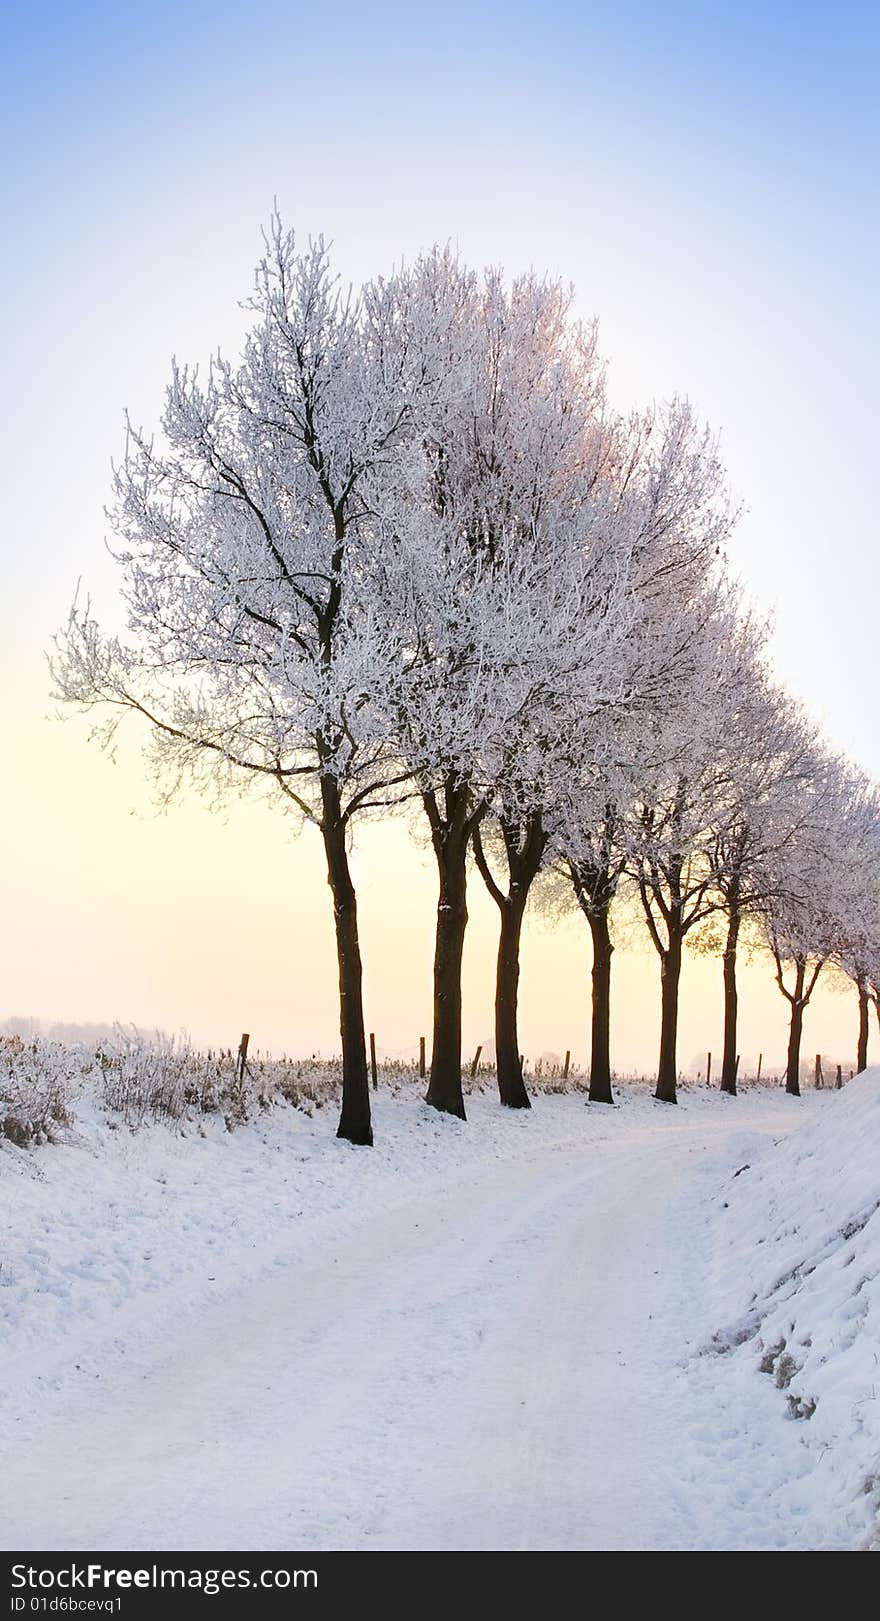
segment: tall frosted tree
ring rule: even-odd
[[[435,948],[433,1036],[428,1101],[443,1111],[464,1115],[461,1081],[461,965],[467,918],[467,858],[472,838],[493,803],[508,822],[510,861],[531,866],[541,830],[522,831],[536,805],[503,798],[509,765],[528,743],[538,711],[548,715],[574,683],[595,678],[581,657],[586,636],[614,639],[598,627],[597,592],[612,624],[604,548],[599,548],[586,497],[601,477],[606,449],[603,382],[593,331],[570,320],[570,293],[556,284],[527,275],[507,288],[497,271],[476,278],[448,255],[437,255],[414,273],[412,307],[422,332],[429,326],[418,310],[442,311],[448,387],[421,423],[424,454],[421,479],[413,479],[405,531],[412,563],[412,586],[398,616],[408,624],[408,650],[396,713],[401,758],[418,783],[438,866],[439,891]],[[512,874],[506,887],[493,886],[502,916],[502,981],[514,992],[521,910]],[[522,1103],[524,1094],[510,1018],[502,1017],[501,1063],[506,1101]]]
[[[339,1135],[361,1145],[372,1142],[356,897],[348,856],[353,818],[394,799],[401,775],[374,698],[395,678],[401,658],[398,633],[377,602],[379,563],[387,576],[400,459],[406,459],[422,395],[437,390],[440,377],[430,336],[423,335],[415,365],[406,286],[399,278],[371,286],[359,298],[341,294],[320,240],[302,252],[274,218],[257,272],[248,334],[238,364],[215,356],[205,375],[175,363],[157,438],[129,426],[112,515],[129,628],[126,636],[105,635],[87,607],[75,606],[53,663],[57,690],[70,703],[106,711],[105,740],[123,714],[135,714],[151,728],[152,762],[167,783],[188,779],[220,796],[246,778],[266,785],[284,806],[315,826],[323,839],[338,958],[343,1089]]]
[[[828,755],[818,758],[811,782],[801,788],[801,812],[795,833],[773,857],[762,913],[763,934],[773,959],[777,985],[790,1009],[785,1088],[789,1095],[800,1096],[800,1059],[804,1016],[823,970],[840,949],[845,867],[841,858],[849,807],[849,789],[846,766],[840,760]]]
[[[559,917],[579,910],[590,929],[592,955],[589,1006],[589,1102],[613,1104],[611,1053],[611,999],[613,942],[611,911],[626,866],[627,846],[622,842],[619,784],[615,782],[606,766],[595,774],[588,768],[570,778],[570,792],[548,851],[547,870],[537,891],[537,904],[547,915]]]
[[[659,765],[647,771],[630,813],[631,870],[640,898],[647,927],[661,964],[661,1029],[656,1098],[671,1103],[677,1102],[677,1035],[680,981],[686,937],[718,907],[714,828],[727,817],[734,785],[726,746],[753,679],[754,644],[750,621],[738,618],[736,596],[719,599],[710,590],[694,646],[700,654],[676,706],[657,721],[659,733],[667,732],[658,752]]]
[[[815,730],[798,706],[771,678],[764,663],[759,657],[719,743],[728,781],[728,792],[709,811],[709,862],[714,871],[724,929],[722,949],[724,1005],[724,1029],[720,1089],[733,1096],[737,1089],[738,1013],[737,961],[742,928],[756,919],[782,879],[787,846],[796,841],[811,801],[817,754]],[[759,640],[763,643],[768,628],[759,626]]]
[[[693,719],[719,587],[721,553],[734,520],[714,442],[685,403],[673,400],[665,410],[634,414],[618,433],[612,480],[615,518],[625,520],[631,624],[617,659],[618,697],[595,715],[573,716],[566,738],[567,759],[554,778],[558,802],[550,853],[555,871],[570,880],[569,898],[586,917],[592,942],[590,1101],[611,1103],[611,909],[623,880],[641,875],[639,857],[645,853],[644,796],[649,781],[657,788],[669,771],[679,767],[693,732]],[[556,886],[552,905],[564,908],[566,891]]]
[[[602,538],[613,537],[588,564],[586,557],[566,546],[547,593],[553,627],[548,640],[560,636],[557,657],[548,663],[546,687],[537,686],[521,715],[509,727],[489,772],[489,815],[473,830],[475,861],[499,912],[500,921],[495,996],[495,1050],[500,1100],[512,1108],[529,1106],[523,1077],[518,1026],[521,930],[533,885],[571,823],[573,800],[583,806],[580,789],[588,773],[572,766],[573,745],[580,743],[585,756],[592,753],[594,738],[605,716],[625,708],[628,696],[624,681],[626,650],[634,626],[634,607],[628,580],[627,537],[610,521]],[[558,597],[567,562],[574,560],[581,574],[581,590]],[[537,650],[539,657],[553,651],[546,640]]]

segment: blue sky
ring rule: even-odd
[[[74,509],[83,544],[66,528],[44,539],[70,583],[95,550],[102,499],[98,469],[115,449],[123,404],[148,421],[155,413],[171,350],[199,354],[237,334],[235,300],[246,292],[260,227],[276,194],[290,223],[333,237],[341,270],[354,278],[447,237],[474,259],[545,266],[574,280],[584,312],[598,313],[620,400],[686,392],[722,434],[736,489],[748,508],[737,558],[762,603],[778,605],[778,656],[796,687],[825,708],[838,738],[880,771],[880,744],[869,736],[876,526],[872,494],[877,338],[879,9],[863,5],[337,5],[325,9],[255,0],[255,4],[10,6],[5,19],[7,220],[12,248],[3,277],[15,364],[41,420],[24,421],[15,402],[8,431],[36,470],[47,439],[74,433],[73,416],[104,436],[81,452],[71,443],[76,488],[86,463],[90,482]],[[839,695],[826,690],[830,657]]]
[[[145,424],[157,420],[172,353],[191,360],[236,343],[262,225],[276,195],[289,224],[333,239],[338,269],[353,280],[446,239],[473,261],[545,268],[573,280],[583,314],[597,314],[614,396],[623,404],[684,393],[719,432],[735,491],[745,506],[733,559],[761,607],[776,609],[775,652],[780,672],[822,717],[833,740],[880,776],[877,694],[877,319],[880,7],[854,4],[533,4],[303,6],[254,0],[252,4],[22,5],[4,7],[4,93],[0,107],[7,251],[0,271],[9,379],[0,411],[7,462],[3,556],[7,622],[0,654],[0,709],[21,744],[16,802],[23,827],[46,787],[47,764],[62,754],[73,773],[85,745],[48,729],[44,653],[82,575],[106,613],[114,613],[114,576],[103,549],[110,458],[121,449],[123,407]],[[92,775],[83,817],[101,820],[101,777]]]

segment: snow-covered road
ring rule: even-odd
[[[698,1157],[717,1146],[724,1101],[713,1120],[706,1111],[627,1121],[595,1151],[552,1144],[524,1158],[494,1158],[335,1232],[329,1242],[226,1296],[180,1328],[167,1321],[164,1346],[103,1387],[94,1381],[59,1404],[51,1425],[16,1447],[15,1469],[4,1471],[0,1513],[7,1545],[133,1547],[584,1547],[694,1545],[693,1497],[677,1488],[674,1463],[681,1441],[675,1370],[676,1348],[669,1324],[682,1321],[682,1289],[693,1288],[698,1235],[683,1236],[675,1211]]]
[[[739,1387],[726,1410],[714,1368],[695,1371],[694,1325],[704,1322],[709,1255],[706,1199],[731,1172],[747,1131],[780,1135],[798,1117],[796,1107],[776,1094],[756,1103],[694,1097],[676,1111],[643,1099],[598,1118],[577,1099],[542,1099],[531,1121],[516,1121],[517,1152],[451,1157],[447,1174],[436,1164],[392,1206],[357,1198],[349,1214],[261,1272],[228,1283],[220,1297],[176,1314],[172,1291],[154,1298],[152,1331],[122,1332],[102,1378],[48,1380],[45,1401],[12,1407],[0,1488],[0,1522],[5,1546],[97,1548],[640,1548],[798,1545],[797,1533],[767,1501],[774,1453],[798,1443],[770,1381],[756,1379],[755,1411],[743,1411]],[[481,1130],[479,1119],[447,1128],[462,1143]],[[547,1125],[554,1111],[569,1124],[563,1141]]]

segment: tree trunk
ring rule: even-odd
[[[439,893],[435,942],[432,1058],[426,1101],[439,1110],[465,1119],[461,1069],[462,957],[467,920],[466,891],[466,864],[469,830],[466,814],[467,789],[462,787],[447,793],[447,808],[454,811],[439,830],[432,823],[433,841],[438,863]]]
[[[337,782],[332,778],[322,778],[323,823],[322,828],[328,872],[328,881],[333,897],[339,980],[343,1080],[342,1107],[337,1136],[360,1145],[371,1145],[373,1141],[362,994],[362,967],[358,933],[356,896],[350,872]]]
[[[792,1006],[786,1072],[786,1092],[793,1096],[800,1096],[799,1074],[800,1062],[800,1052],[803,1022],[803,1006],[798,1002],[794,1002]]]
[[[789,1095],[800,1096],[799,1074],[804,1005],[804,992],[806,973],[806,964],[802,961],[796,961],[796,972],[794,993],[789,998],[792,1007],[788,1050],[786,1076],[786,1091]]]
[[[502,810],[498,818],[506,855],[507,877],[506,892],[495,880],[483,846],[479,822],[472,824],[473,849],[477,867],[500,912],[500,933],[496,976],[495,1019],[496,1068],[500,1099],[503,1105],[515,1108],[530,1108],[530,1102],[524,1083],[518,1033],[518,993],[520,969],[519,962],[522,926],[531,886],[540,868],[547,841],[541,810],[537,807],[524,819]]]
[[[530,1108],[530,1103],[523,1079],[518,1032],[518,1000],[520,939],[527,895],[515,888],[500,907],[501,919],[496,982],[495,1015],[496,1064],[500,1100],[503,1105],[514,1108]]]
[[[727,937],[723,959],[724,1005],[724,1038],[720,1090],[733,1096],[737,1093],[736,1074],[738,999],[736,972],[737,946],[741,919],[738,900],[732,897],[729,908]]]
[[[859,1025],[857,1055],[857,1074],[867,1069],[868,1061],[869,1018],[869,1002],[867,985],[864,979],[859,979],[857,984],[859,1008]]]
[[[669,944],[661,959],[662,1007],[660,1050],[657,1086],[655,1096],[658,1100],[677,1104],[677,1025],[680,977],[682,961],[682,940],[671,922],[669,928]]]
[[[610,1018],[611,960],[614,947],[611,940],[608,907],[591,910],[588,915],[593,947],[591,1033],[591,1058],[589,1096],[591,1102],[613,1103],[610,1057]]]

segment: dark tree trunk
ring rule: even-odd
[[[349,866],[338,785],[334,778],[322,778],[323,825],[322,829],[328,870],[328,881],[333,897],[339,980],[343,1080],[342,1109],[337,1135],[358,1145],[371,1145],[373,1141],[362,995],[362,965],[359,945],[356,897]]]
[[[786,1092],[793,1096],[800,1096],[799,1072],[800,1066],[800,1052],[803,1022],[803,1006],[793,1002],[792,1007],[788,1048],[786,1078]]]
[[[523,1080],[518,1031],[518,998],[520,945],[522,925],[528,893],[514,886],[500,907],[501,921],[497,968],[495,1011],[496,1065],[500,1100],[506,1106],[514,1108],[530,1108],[530,1102]]]
[[[682,961],[682,938],[671,921],[669,927],[669,944],[661,959],[661,981],[662,1003],[660,1050],[657,1087],[654,1095],[658,1100],[670,1103],[677,1103],[677,1026],[680,976]]]
[[[805,963],[798,961],[796,965],[795,989],[791,1001],[791,1015],[786,1074],[786,1093],[800,1097],[799,1070],[804,1008],[804,992],[806,969]]]
[[[611,963],[613,948],[610,932],[608,907],[595,907],[587,913],[591,933],[593,952],[592,975],[591,1052],[589,1096],[591,1102],[613,1103],[610,1055],[610,1021]]]
[[[435,943],[432,1058],[426,1101],[439,1110],[465,1119],[461,1069],[462,957],[468,915],[466,901],[466,865],[470,826],[467,815],[470,796],[467,786],[449,784],[446,790],[445,816],[441,816],[433,794],[424,797],[432,827],[432,839],[438,864],[439,894]]]
[[[473,845],[476,862],[489,892],[499,908],[501,922],[497,966],[495,1009],[496,1067],[500,1100],[506,1107],[529,1108],[530,1103],[524,1083],[518,1031],[518,1009],[519,963],[522,926],[531,887],[540,868],[547,842],[541,810],[535,809],[524,819],[502,812],[499,821],[507,863],[507,884],[506,891],[495,880],[483,846],[479,823],[473,826]]]
[[[869,1018],[869,1001],[867,985],[864,979],[857,981],[859,1010],[859,1024],[857,1054],[857,1074],[867,1069],[868,1061]]]
[[[605,836],[599,839],[598,859],[591,861],[569,862],[569,869],[578,901],[590,927],[592,942],[591,1045],[589,1101],[613,1104],[611,1080],[610,1044],[611,1011],[610,1007],[612,943],[610,931],[610,909],[615,895],[622,863],[612,859],[611,842],[614,836],[615,808],[610,803],[606,808],[604,825]]]
[[[741,920],[738,897],[731,895],[729,902],[727,939],[723,959],[724,1005],[724,1039],[720,1087],[721,1091],[736,1096],[738,998],[736,972],[738,938]]]

